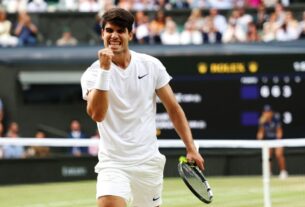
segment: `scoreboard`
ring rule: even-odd
[[[279,114],[281,118],[285,138],[296,138],[305,137],[305,55],[301,54],[284,54],[253,55],[223,55],[203,56],[159,57],[173,78],[170,84],[175,92],[177,99],[184,110],[187,117],[195,139],[255,139],[258,125],[258,120],[264,105],[269,104],[275,112]],[[158,104],[157,119],[157,133],[159,138],[178,138],[176,133],[162,104]]]

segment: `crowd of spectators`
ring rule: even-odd
[[[97,156],[98,152],[98,146],[82,147],[71,147],[66,150],[62,150],[59,152],[52,153],[52,148],[45,146],[32,146],[10,145],[0,145],[0,159],[14,159],[37,158],[44,158],[49,157],[55,154],[59,155],[64,155],[76,157],[87,156]],[[17,122],[13,121],[9,123],[7,128],[5,127],[4,120],[4,109],[2,100],[0,98],[0,139],[4,137],[6,138],[13,139],[21,138],[23,137],[20,133],[19,129],[19,125]],[[66,139],[86,139],[89,137],[82,130],[81,123],[77,120],[71,120],[70,127],[67,132]],[[34,137],[38,139],[48,138],[46,134],[43,130],[38,129],[35,133]],[[89,138],[93,139],[99,139],[98,130],[96,133]]]
[[[215,43],[251,42],[288,41],[304,38],[305,24],[305,10],[303,14],[303,19],[297,19],[292,11],[286,10],[285,5],[289,5],[289,0],[284,0],[280,1],[276,0],[132,0],[120,0],[116,1],[110,0],[104,0],[100,1],[94,0],[64,0],[54,1],[34,0],[30,1],[26,0],[12,0],[8,1],[2,0],[2,4],[3,8],[0,8],[0,46],[4,47],[9,46],[31,46],[36,45],[39,41],[39,28],[32,22],[31,17],[27,12],[45,12],[50,11],[50,7],[55,6],[57,10],[88,12],[97,12],[97,24],[92,26],[92,30],[95,31],[98,39],[100,32],[100,28],[98,24],[100,20],[99,16],[103,11],[115,6],[118,6],[133,11],[135,15],[134,34],[135,34],[134,43],[139,44],[153,44],[176,45]],[[76,46],[79,42],[73,35],[71,30],[66,26],[61,36],[57,38],[56,46]],[[189,9],[190,15],[184,23],[177,23],[174,17],[166,15],[166,11],[174,9]],[[13,23],[6,18],[6,12],[17,12],[17,20]],[[246,12],[249,7],[257,9],[256,13],[251,15]],[[220,13],[221,9],[229,9],[229,15],[225,16]],[[147,11],[156,11],[153,17],[148,16]],[[203,9],[209,12],[203,16]]]

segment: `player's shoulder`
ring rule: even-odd
[[[147,54],[133,51],[131,51],[132,54],[138,62],[146,63],[147,65],[147,63],[158,65],[162,65],[161,61],[155,57],[152,56]]]

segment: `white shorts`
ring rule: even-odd
[[[110,195],[117,196],[121,197],[125,199],[127,203],[131,203],[131,207],[154,207],[162,205],[162,200],[161,196],[163,187],[163,173],[166,159],[164,155],[159,153],[148,161],[142,164],[138,165],[130,166],[125,168],[119,167],[108,167],[100,170],[98,174],[97,181],[97,189],[96,198],[103,196]]]

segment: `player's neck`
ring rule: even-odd
[[[112,60],[113,63],[119,67],[123,69],[125,69],[129,66],[131,59],[131,54],[128,49],[128,51],[127,52],[118,54],[115,54]]]

